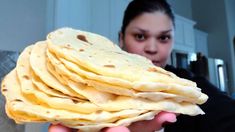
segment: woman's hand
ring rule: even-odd
[[[103,129],[102,132],[131,132],[129,131],[136,132],[151,132],[155,130],[159,130],[162,129],[163,125],[166,123],[171,123],[176,122],[176,115],[174,113],[164,112],[160,112],[160,113],[156,115],[154,119],[150,120],[148,120],[136,122],[127,127],[121,126],[116,127],[108,128]],[[78,130],[70,129],[61,125],[51,125],[48,131],[51,132],[74,132]]]

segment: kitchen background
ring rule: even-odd
[[[118,44],[117,36],[120,29],[123,13],[126,6],[131,0],[0,0],[0,71],[1,79],[14,65],[19,52],[23,50],[24,47],[37,41],[44,40],[47,33],[60,27],[71,27],[85,30],[97,33],[106,36]],[[169,63],[179,67],[187,68],[191,68],[197,64],[189,66],[189,60],[196,60],[196,53],[201,51],[201,55],[208,61],[208,66],[202,67],[202,69],[207,67],[208,71],[195,71],[199,74],[203,74],[208,73],[208,78],[211,82],[219,87],[229,95],[234,95],[235,91],[235,46],[234,42],[235,32],[235,0],[168,0],[175,12],[176,16],[176,40],[172,57]],[[4,113],[4,99],[0,93],[0,130],[4,130],[10,132],[24,132],[22,131],[28,132],[32,131],[37,132],[41,132],[46,131],[47,125],[15,125],[13,121],[8,119]]]

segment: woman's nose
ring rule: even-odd
[[[148,41],[147,42],[147,43],[145,47],[145,53],[151,55],[157,54],[157,50],[158,52],[157,48],[157,44],[156,40],[152,39]]]

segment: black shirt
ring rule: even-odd
[[[202,92],[208,95],[209,97],[208,101],[200,106],[202,110],[206,113],[205,115],[191,116],[183,115],[179,115],[177,118],[177,122],[172,124],[169,124],[165,126],[165,132],[235,132],[235,100],[226,95],[225,93],[220,91],[217,87],[211,84],[208,80],[203,77],[194,76],[192,73],[184,69],[177,69],[171,66],[166,66],[166,68],[165,69],[174,73],[178,76],[182,78],[185,78],[193,81],[196,82],[198,87],[202,89]]]

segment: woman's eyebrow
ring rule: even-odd
[[[134,30],[145,33],[149,32],[150,31],[137,27],[133,27]]]
[[[134,30],[144,33],[148,33],[150,31],[137,27],[133,27]],[[160,34],[166,34],[172,31],[172,29],[168,29],[166,30],[160,31]]]
[[[170,30],[161,31],[161,34],[166,34],[172,31],[172,29],[168,29]]]

